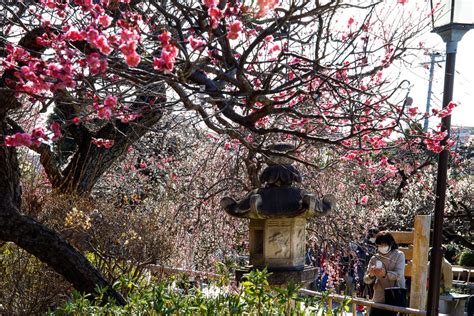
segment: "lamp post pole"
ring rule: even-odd
[[[442,247],[442,235],[444,211],[446,196],[448,163],[449,157],[449,150],[445,148],[450,134],[451,116],[449,115],[442,119],[442,124],[441,131],[447,131],[447,135],[440,143],[444,148],[439,155],[436,188],[433,244],[431,252],[427,310],[427,315],[434,316],[438,315],[442,256],[443,258]],[[452,100],[453,94],[456,53],[458,41],[450,39],[446,42],[446,48],[447,52],[446,59],[444,84],[443,101],[442,105],[444,110]]]
[[[455,66],[455,62],[458,43],[466,32],[474,28],[474,3],[470,0],[438,0],[436,6],[433,0],[431,0],[433,31],[441,36],[446,45],[446,60],[444,84],[443,99],[442,107],[444,111],[453,98],[453,93]],[[443,148],[439,155],[435,199],[433,244],[431,252],[427,309],[426,314],[432,316],[438,316],[440,288],[441,272],[442,259],[443,255],[441,246],[443,234],[443,224],[444,210],[446,199],[447,177],[449,154],[449,149],[446,145],[450,134],[451,116],[447,115],[442,120],[441,131],[448,133],[440,143]],[[436,18],[433,16],[435,11],[440,12]]]

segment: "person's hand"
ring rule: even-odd
[[[374,277],[375,277],[375,269],[376,271],[375,265],[374,267],[373,265],[369,267],[369,276]]]
[[[373,270],[373,274],[377,277],[381,278],[385,276],[386,274],[386,272],[384,268],[374,268]]]
[[[371,266],[369,269],[369,275],[373,277],[384,277],[386,274],[386,272],[384,268],[376,268],[375,266]]]

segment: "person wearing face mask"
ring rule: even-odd
[[[404,253],[398,250],[398,246],[393,237],[389,232],[382,231],[378,233],[375,238],[375,243],[377,247],[377,253],[370,258],[367,270],[364,276],[364,282],[367,284],[373,284],[374,293],[372,299],[374,302],[381,303],[385,303],[385,288],[396,287],[405,287],[405,280],[404,276],[405,264],[405,257]],[[369,316],[386,316],[395,315],[398,313],[379,309],[372,308]]]

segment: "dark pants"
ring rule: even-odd
[[[469,297],[466,304],[467,306],[467,316],[474,316],[474,295]]]
[[[397,312],[394,312],[381,309],[373,308],[371,308],[369,315],[370,316],[396,316],[397,314]]]

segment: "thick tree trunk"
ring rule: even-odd
[[[126,301],[120,294],[113,290],[105,279],[89,262],[81,253],[68,243],[59,235],[31,218],[20,214],[21,200],[21,191],[16,153],[15,149],[1,145],[0,151],[0,240],[13,242],[33,255],[48,265],[70,282],[77,290],[88,293],[94,293],[97,287],[107,288],[106,296],[113,299],[119,304],[125,305]],[[0,122],[0,131],[5,135],[4,125]]]
[[[111,298],[115,300],[117,304],[124,305],[126,302],[123,297],[111,288],[107,281],[90,263],[81,253],[69,244],[55,232],[47,228],[29,217],[19,214],[12,205],[8,206],[2,203],[0,207],[0,239],[13,242],[23,249],[27,251],[49,266],[62,276],[73,285],[76,290],[87,293],[94,293],[97,287],[107,288],[105,299]]]
[[[152,112],[146,113],[142,118],[132,123],[122,123],[118,121],[114,124],[109,123],[100,130],[94,137],[99,138],[110,139],[114,141],[114,145],[108,149],[102,147],[98,147],[91,143],[92,139],[92,135],[88,135],[79,145],[70,162],[63,172],[64,176],[59,187],[60,191],[64,193],[72,193],[81,195],[90,193],[94,186],[100,178],[113,164],[118,159],[124,155],[130,145],[134,143],[152,128],[162,117],[162,113],[158,108]]]
[[[101,129],[94,133],[84,129],[74,138],[77,144],[77,148],[67,166],[62,172],[63,177],[60,181],[56,181],[52,183],[55,188],[64,193],[71,193],[81,195],[88,195],[97,182],[106,171],[127,151],[128,147],[137,141],[151,129],[156,125],[163,115],[163,112],[159,105],[165,102],[166,87],[164,83],[158,83],[155,87],[155,92],[160,96],[155,105],[151,106],[148,102],[154,97],[150,96],[138,96],[131,107],[141,116],[132,122],[124,123],[117,119],[105,125]],[[110,148],[98,147],[92,143],[92,138],[97,138],[113,140],[115,144]],[[66,108],[71,107],[67,104],[62,112],[66,112]],[[66,117],[66,119],[72,119],[72,117]]]
[[[16,149],[5,146],[4,141],[7,130],[7,115],[10,110],[22,107],[15,95],[15,91],[6,87],[7,79],[15,83],[16,78],[14,75],[15,69],[7,69],[0,78],[0,240],[13,242],[36,257],[59,273],[79,291],[94,294],[97,287],[106,288],[105,299],[110,298],[115,300],[117,304],[125,305],[126,301],[118,292],[114,291],[107,281],[80,252],[64,240],[59,234],[30,218],[21,214],[21,197],[20,172],[18,167]],[[41,27],[30,31],[19,41],[18,45],[24,48],[34,56],[38,56],[44,51],[44,47],[36,42],[36,38],[45,32]],[[5,42],[1,42],[0,51],[4,49]]]

